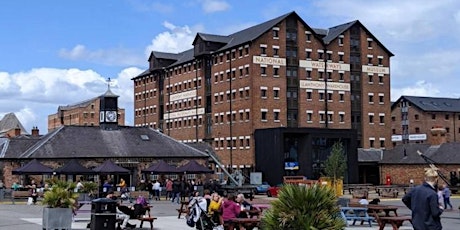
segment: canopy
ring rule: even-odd
[[[194,160],[191,160],[186,164],[177,168],[177,170],[179,173],[196,174],[209,173],[213,173],[214,171],[198,163]]]
[[[32,175],[49,174],[53,174],[53,169],[42,164],[36,159],[33,159],[33,160],[19,168],[13,170],[12,173],[12,174],[17,175]]]
[[[96,174],[96,172],[90,169],[86,168],[79,163],[76,159],[72,159],[66,164],[60,168],[59,168],[54,171],[58,174],[71,175],[89,175]]]
[[[111,161],[109,160],[107,160],[100,165],[93,169],[94,172],[101,174],[129,174],[130,172],[131,171],[127,169],[117,165]]]
[[[169,173],[177,173],[177,168],[169,164],[162,160],[160,160],[155,164],[153,164],[149,167],[141,171],[144,173],[158,174]]]

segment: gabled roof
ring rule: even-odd
[[[14,113],[9,113],[5,115],[4,116],[0,121],[0,136],[3,136],[4,133],[6,133],[11,130],[18,128],[20,128],[21,132],[21,134],[28,134],[24,127],[23,126]]]
[[[163,59],[174,60],[178,60],[181,55],[180,54],[170,53],[164,52],[152,51],[150,57],[154,56],[155,57],[158,59]],[[150,60],[150,58],[148,59]]]
[[[138,157],[179,158],[206,158],[207,160],[208,155],[157,131],[147,127],[134,127],[120,126],[118,130],[104,130],[99,127],[71,126],[62,126],[57,129],[43,136],[38,140],[30,140],[25,151],[23,147],[19,149],[19,143],[24,143],[22,139],[11,138],[8,143],[8,147],[4,144],[0,146],[5,148],[3,158],[13,159],[24,158],[91,158],[97,157],[102,158],[125,157],[129,158]]]
[[[333,27],[329,28],[327,35],[323,38],[324,43],[328,44],[338,37],[341,34],[352,27],[353,26],[357,24],[362,28],[370,35],[374,38],[372,39],[377,42],[390,56],[394,56],[394,54],[388,49],[370,32],[359,20],[357,20],[346,23]]]
[[[460,112],[460,98],[443,98],[429,97],[407,96],[401,96],[396,102],[392,104],[392,111],[403,99],[410,102],[412,106],[416,106],[421,110],[427,112]]]
[[[452,143],[446,143],[439,145],[431,146],[428,144],[424,144],[410,143],[403,145],[396,145],[393,149],[384,151],[383,159],[378,163],[383,164],[427,164],[423,159],[417,152],[418,151],[422,152],[426,156],[430,158],[434,161],[439,164],[460,164],[460,157],[458,157],[458,150],[460,147],[460,143],[454,142]]]
[[[227,36],[218,35],[210,34],[201,33],[197,33],[197,34],[193,42],[194,45],[196,41],[199,36],[203,41],[207,41],[219,43],[227,43],[232,39]]]

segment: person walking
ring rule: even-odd
[[[440,219],[440,217],[443,212],[444,207],[439,204],[438,199],[437,190],[438,174],[436,170],[429,168],[425,173],[425,182],[421,185],[417,186],[409,191],[402,199],[402,201],[412,212],[412,223],[415,230],[442,230],[442,225]]]
[[[166,192],[165,196],[166,200],[170,200],[172,197],[173,188],[173,184],[172,180],[168,178],[166,184],[165,183]]]
[[[451,194],[451,192],[447,184],[445,185],[444,186],[443,192],[444,204],[444,209],[447,209],[448,205],[450,208],[451,211],[452,209],[453,208],[450,200]]]

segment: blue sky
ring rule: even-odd
[[[391,60],[391,97],[394,101],[402,95],[445,97],[459,97],[460,71],[460,1],[454,0],[433,1],[429,0],[396,0],[378,1],[356,0],[282,0],[264,1],[260,0],[242,1],[218,0],[124,0],[104,1],[100,0],[54,1],[47,0],[35,1],[16,0],[0,2],[0,91],[0,118],[7,113],[14,112],[29,132],[33,126],[38,126],[41,133],[47,133],[47,115],[55,113],[59,105],[67,105],[98,96],[106,91],[106,78],[114,79],[112,90],[120,96],[120,106],[125,108],[127,113],[127,125],[133,125],[133,85],[130,79],[146,69],[148,54],[152,51],[180,52],[190,48],[196,32],[226,35],[295,10],[311,27],[324,29],[358,19],[395,55]]]

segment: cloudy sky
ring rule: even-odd
[[[0,118],[13,111],[29,132],[33,126],[38,126],[42,134],[47,133],[47,115],[55,113],[59,105],[67,105],[98,96],[106,91],[106,78],[114,79],[112,91],[119,95],[120,106],[125,108],[127,113],[127,125],[133,125],[133,84],[130,79],[146,69],[148,54],[152,51],[180,52],[190,48],[196,32],[226,35],[295,10],[312,28],[327,28],[358,19],[395,55],[391,60],[391,96],[394,101],[402,95],[445,97],[459,97],[460,73],[460,52],[460,0],[433,1],[429,0],[393,0],[379,1],[357,0],[264,0],[239,1],[221,0],[126,0],[104,1],[100,0],[56,1],[47,0],[37,1],[16,0],[0,2],[0,91]]]

